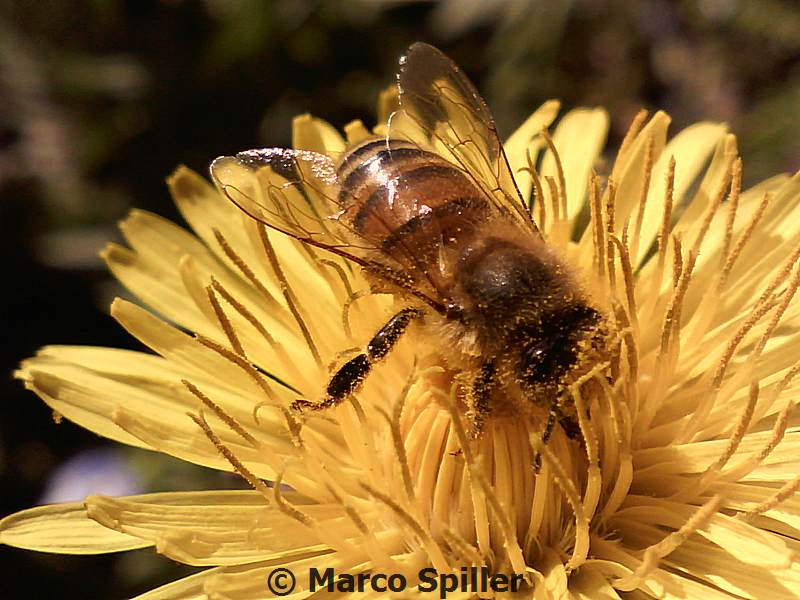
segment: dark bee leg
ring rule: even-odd
[[[338,404],[345,400],[358,389],[376,362],[383,358],[388,354],[405,331],[412,320],[421,316],[422,312],[414,308],[405,308],[395,315],[383,326],[367,345],[366,352],[362,353],[347,361],[331,378],[326,389],[326,397],[320,402],[316,402],[300,399],[292,403],[292,409],[300,411],[306,409],[317,410],[329,408]]]
[[[472,383],[469,393],[470,409],[472,417],[471,421],[470,438],[475,441],[480,438],[484,430],[486,418],[491,411],[491,394],[496,382],[495,377],[496,373],[496,369],[493,363],[489,362],[484,364]],[[454,456],[459,456],[463,453],[463,449],[458,449],[456,452],[450,453]]]
[[[555,427],[556,421],[562,419],[562,417],[558,408],[558,397],[552,401],[548,414],[548,417],[543,430],[541,440],[543,445],[548,443]],[[534,469],[537,474],[540,471],[541,465],[541,456],[538,451],[534,456],[533,463]]]
[[[480,371],[472,383],[471,396],[472,403],[471,410],[473,415],[472,419],[471,436],[472,439],[478,439],[481,435],[485,426],[485,420],[491,410],[491,396],[495,383],[496,368],[493,363],[487,362],[482,366]]]
[[[558,417],[558,421],[568,438],[572,440],[578,440],[582,439],[582,432],[579,423],[575,417],[559,414]]]

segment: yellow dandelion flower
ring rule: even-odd
[[[800,176],[779,175],[743,191],[735,138],[721,124],[698,123],[669,138],[667,114],[637,115],[604,181],[592,171],[604,146],[609,119],[603,109],[577,109],[564,114],[549,135],[560,105],[545,103],[504,144],[520,193],[534,198],[534,218],[548,243],[564,256],[613,323],[608,359],[561,390],[574,410],[580,441],[557,426],[547,444],[542,442],[542,414],[489,417],[478,440],[470,440],[470,424],[437,341],[409,330],[349,400],[327,410],[299,413],[290,408],[298,398],[321,399],[333,368],[348,360],[397,309],[397,295],[370,293],[370,282],[350,261],[270,230],[251,218],[202,177],[182,167],[168,179],[171,193],[193,233],[145,211],[135,211],[120,225],[129,247],[110,245],[103,254],[112,272],[147,308],[119,299],[110,307],[114,319],[156,354],[95,347],[48,346],[22,364],[17,375],[58,414],[107,438],[242,475],[254,490],[150,494],[124,498],[93,496],[82,502],[29,509],[0,521],[0,542],[56,553],[90,554],[149,547],[177,561],[208,569],[147,593],[142,598],[306,598],[330,581],[342,596],[376,596],[397,586],[396,597],[499,598],[800,598],[800,499],[800,428],[792,411],[800,395],[800,303],[793,301],[800,279]],[[336,157],[371,134],[360,122],[347,125],[344,137],[324,121],[303,115],[293,121],[294,148]],[[520,588],[486,587],[488,578],[519,575]],[[392,98],[382,98],[378,133],[385,133]]]

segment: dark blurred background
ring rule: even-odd
[[[429,41],[449,53],[472,78],[488,100],[504,136],[546,98],[560,97],[566,106],[605,105],[612,115],[611,145],[617,144],[638,108],[665,108],[673,117],[673,131],[701,118],[727,121],[739,136],[747,183],[800,166],[800,5],[795,0],[601,1],[450,0],[441,2],[261,0],[74,1],[0,1],[0,244],[3,259],[0,300],[3,342],[0,351],[0,516],[43,502],[80,498],[93,491],[121,494],[148,491],[239,486],[237,480],[149,453],[117,447],[67,422],[56,427],[47,408],[9,375],[19,361],[48,342],[137,347],[107,315],[108,302],[121,291],[106,273],[96,253],[108,239],[118,239],[114,224],[134,205],[177,219],[163,180],[181,162],[203,173],[213,157],[250,147],[289,145],[291,116],[308,111],[340,126],[357,117],[372,125],[377,92],[392,82],[399,54],[414,40]],[[125,598],[189,572],[149,550],[109,557],[60,557],[0,547],[0,574],[21,584],[28,598]]]

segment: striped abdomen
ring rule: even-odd
[[[379,138],[366,141],[346,155],[338,167],[339,179],[342,185],[339,199],[344,208],[344,218],[359,235],[402,262],[413,261],[418,267],[420,261],[440,247],[470,235],[487,216],[488,204],[482,193],[464,173],[436,154],[424,151],[404,140]]]

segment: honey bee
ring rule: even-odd
[[[339,404],[356,392],[375,364],[386,356],[413,322],[435,341],[445,365],[456,374],[470,419],[473,438],[479,436],[490,415],[530,414],[533,407],[548,411],[542,439],[546,442],[558,421],[570,437],[580,436],[574,407],[564,390],[601,358],[608,321],[582,291],[564,260],[546,243],[516,185],[489,109],[470,81],[450,59],[430,45],[415,42],[401,59],[397,78],[398,106],[386,125],[387,135],[374,135],[350,148],[338,159],[303,150],[260,149],[214,160],[211,175],[225,195],[254,219],[301,242],[342,256],[361,268],[375,291],[393,293],[404,307],[379,330],[360,353],[343,364],[332,376],[320,401],[297,400],[292,407],[299,411],[324,409]],[[251,184],[240,175],[248,172]]]

